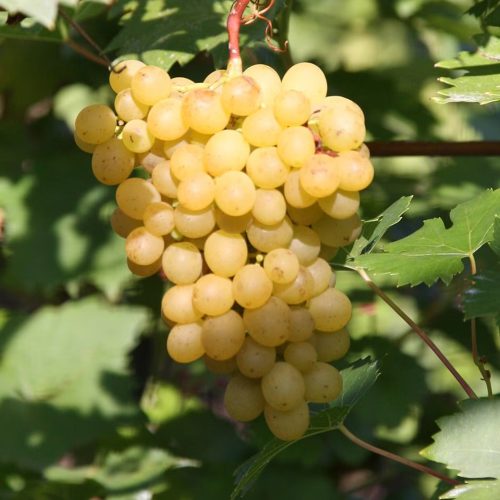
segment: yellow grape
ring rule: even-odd
[[[154,186],[154,185],[140,178],[130,178],[120,183],[116,191],[116,201],[119,208],[128,216],[135,219],[143,219],[145,208],[151,203],[161,201],[161,196]]]
[[[135,73],[131,80],[131,87],[132,93],[135,99],[140,102],[147,105],[153,105],[159,101],[168,97],[171,91],[171,83],[169,75],[161,68],[154,66],[144,66]]]
[[[215,197],[215,184],[213,178],[205,172],[198,172],[181,181],[178,186],[177,193],[177,197],[181,205],[190,210],[202,210],[211,205]]]
[[[263,305],[269,298],[273,291],[273,284],[262,267],[257,264],[249,264],[240,268],[236,273],[233,279],[233,292],[236,302],[243,307],[249,309],[257,308]]]
[[[207,274],[198,279],[194,287],[193,302],[195,307],[204,314],[215,316],[221,315],[230,310],[234,302],[234,297],[232,287],[232,283],[230,279],[213,274]],[[212,358],[217,359],[213,356],[209,354]]]
[[[280,93],[276,98],[274,105],[274,114],[278,122],[285,127],[304,125],[308,120],[311,114],[312,109],[311,102],[305,94],[296,90],[287,90]]]
[[[217,225],[219,228],[229,233],[242,233],[246,231],[247,227],[250,222],[252,218],[251,212],[249,212],[240,216],[231,216],[225,213],[217,207],[215,209],[215,217]]]
[[[175,325],[169,332],[166,345],[169,356],[175,361],[179,363],[190,363],[200,358],[206,353],[202,343],[202,322],[188,323],[190,324]]]
[[[143,153],[138,153],[136,156],[136,166],[142,166],[147,172],[151,174],[153,170],[160,162],[165,161],[165,158],[163,150],[164,143],[161,141],[155,141],[151,149]]]
[[[229,416],[238,421],[243,422],[254,420],[262,413],[265,404],[259,381],[249,379],[240,374],[236,374],[230,380],[226,388],[224,396],[224,406]]]
[[[264,346],[256,342],[252,337],[247,336],[240,350],[236,356],[236,360],[237,366],[241,373],[247,377],[252,378],[260,378],[267,374],[274,366],[276,358],[276,349],[273,347]]]
[[[294,281],[284,284],[274,283],[274,296],[278,297],[285,301],[287,304],[296,305],[308,300],[312,295],[314,284],[313,279],[307,268],[300,266],[298,274]]]
[[[80,140],[89,144],[101,144],[111,139],[115,133],[117,118],[113,111],[106,105],[95,104],[86,107],[80,111],[75,120],[75,133]]]
[[[335,276],[332,269],[330,265],[327,261],[322,258],[317,258],[314,262],[307,266],[307,269],[311,275],[313,279],[314,286],[313,287],[312,296],[318,295],[324,291],[329,287],[333,287],[335,284]]]
[[[96,147],[96,144],[92,144],[84,141],[80,139],[76,133],[76,131],[74,131],[73,136],[75,143],[78,147],[78,148],[84,152],[89,153],[93,153]]]
[[[219,176],[228,171],[238,171],[244,168],[250,153],[250,146],[243,137],[241,133],[235,130],[222,130],[211,137],[207,142],[204,150],[203,159],[205,168],[208,173],[213,176]]]
[[[276,96],[281,92],[281,80],[279,75],[272,67],[262,64],[258,64],[248,67],[243,73],[244,75],[250,77],[256,82],[260,89],[262,105],[269,108],[274,103]]]
[[[303,401],[293,409],[288,411],[280,411],[273,408],[269,405],[265,405],[264,412],[265,420],[271,432],[279,439],[286,441],[292,441],[301,438],[305,433],[309,426],[310,419],[309,414],[309,409],[307,403]]]
[[[293,237],[288,247],[297,257],[301,265],[307,266],[313,263],[319,255],[321,243],[320,239],[316,232],[307,226],[295,225],[293,228]]]
[[[255,147],[265,147],[276,146],[280,135],[284,127],[277,121],[271,108],[265,108],[258,110],[245,118],[242,125],[242,132],[243,136],[248,143]]]
[[[143,62],[136,60],[126,60],[120,62],[115,65],[109,76],[109,83],[114,92],[118,94],[120,92],[130,87],[133,76],[137,73],[137,71],[145,66]]]
[[[150,265],[160,258],[164,249],[164,240],[159,236],[152,234],[144,227],[138,227],[130,232],[126,239],[125,247],[126,255],[133,263],[144,266]]]
[[[179,205],[174,209],[174,217],[176,230],[185,237],[194,239],[201,238],[210,234],[215,226],[215,211],[213,205],[211,205],[204,209],[196,211],[190,210]]]
[[[161,305],[163,314],[165,318],[175,323],[185,324],[198,322],[204,314],[198,310],[193,303],[193,298],[195,285],[190,284],[188,285],[175,285],[167,290],[163,297]]]
[[[339,371],[329,364],[318,361],[314,363],[313,367],[302,375],[305,383],[305,399],[310,402],[317,403],[327,403],[333,401],[341,394],[343,385],[342,377]]]
[[[284,197],[280,191],[273,189],[257,189],[255,203],[252,210],[253,217],[259,222],[266,225],[272,225],[280,223],[284,218],[286,214],[286,202]]]
[[[291,308],[290,313],[290,327],[288,340],[291,342],[302,342],[310,339],[314,332],[314,321],[311,314],[308,309],[302,306],[296,306]]]
[[[170,165],[170,161],[164,160],[158,163],[154,168],[152,172],[151,178],[154,186],[158,191],[162,195],[168,198],[173,199],[177,198],[178,181],[173,178],[171,171]]]
[[[259,108],[261,101],[260,90],[258,85],[252,77],[248,76],[242,75],[233,78],[223,85],[221,95],[221,99],[223,107],[228,113],[239,116],[247,116],[254,112]]]
[[[352,307],[350,300],[344,293],[334,288],[329,288],[311,299],[308,307],[314,321],[316,329],[323,332],[333,332],[341,329],[347,325],[351,317]]]
[[[353,242],[361,233],[362,225],[359,215],[355,214],[347,219],[338,220],[325,216],[311,226],[316,231],[320,238],[321,242],[325,245],[332,247],[341,247],[346,246]]]
[[[110,221],[111,226],[114,232],[120,237],[125,238],[130,234],[130,232],[138,227],[142,226],[142,222],[140,220],[134,219],[128,216],[118,208],[116,208],[111,216]]]
[[[187,179],[196,173],[203,172],[205,171],[204,166],[204,149],[202,145],[185,143],[177,148],[173,153],[170,162],[170,166],[171,172],[176,179],[180,181]]]
[[[127,149],[119,139],[114,137],[104,143],[97,145],[94,150],[92,156],[92,170],[95,177],[102,183],[108,185],[116,185],[126,180],[133,171],[135,160],[134,154]]]
[[[254,248],[262,252],[267,253],[275,249],[288,247],[293,237],[293,230],[292,225],[287,216],[280,223],[268,226],[254,220],[250,222],[247,228],[247,235],[248,239]]]
[[[163,153],[166,159],[170,159],[177,148],[187,143],[191,142],[190,134],[189,130],[187,133],[177,139],[169,140],[163,142]]]
[[[223,360],[232,358],[239,352],[244,342],[245,336],[245,330],[243,321],[240,315],[233,310],[229,310],[220,315],[207,317],[203,323],[202,336],[201,338],[203,346],[208,356],[216,360]]]
[[[278,154],[285,163],[291,167],[300,168],[314,155],[316,147],[313,135],[308,128],[301,126],[295,126],[284,129],[280,135],[277,146]]]
[[[321,198],[332,194],[339,187],[340,177],[334,157],[324,154],[315,154],[307,161],[300,171],[300,182],[302,187],[307,193],[316,198]]]
[[[311,63],[303,62],[294,65],[287,70],[282,80],[282,86],[283,90],[287,90],[291,89],[299,91],[305,94],[309,99],[314,107],[318,105],[326,98],[328,84],[325,76],[322,70],[317,66]]]
[[[276,409],[282,411],[288,411],[298,406],[304,401],[305,389],[304,379],[299,370],[289,363],[280,361],[275,363],[273,367],[267,374],[263,376],[261,383],[262,392],[267,404]]]
[[[361,146],[365,138],[366,131],[363,116],[357,112],[341,106],[329,106],[321,111],[319,115],[318,128],[323,145],[335,151],[347,151],[355,149]]]
[[[182,111],[185,122],[194,130],[203,134],[213,134],[224,129],[227,125],[229,121],[230,115],[223,107],[220,95],[213,91],[208,89],[197,89],[192,91],[184,98]]]
[[[339,189],[336,192],[317,201],[323,212],[332,218],[339,219],[345,219],[351,217],[357,212],[360,202],[359,191],[346,191]]]
[[[306,225],[310,225],[318,221],[323,216],[323,212],[317,203],[313,203],[313,204],[307,207],[303,208],[298,208],[291,205],[287,205],[287,212],[290,218],[295,224]]]
[[[215,179],[215,202],[220,209],[227,214],[233,216],[240,216],[251,211],[255,203],[256,193],[255,187],[252,181],[248,175],[239,171],[227,171]]]
[[[175,227],[174,220],[174,211],[170,204],[163,202],[153,202],[146,206],[143,216],[144,225],[149,232],[158,236],[164,236],[170,233]]]
[[[165,141],[172,141],[180,138],[189,130],[189,125],[185,120],[182,110],[182,100],[175,98],[168,98],[160,101],[153,105],[148,113],[147,122],[150,131],[156,138]]]
[[[158,273],[161,268],[161,257],[151,264],[145,265],[140,265],[134,262],[127,258],[127,265],[130,271],[135,275],[143,278],[152,276]]]
[[[209,235],[204,246],[204,257],[207,264],[211,271],[219,276],[228,277],[234,276],[246,263],[248,255],[247,245],[245,240],[240,234],[230,233],[222,230],[218,230]]]
[[[341,329],[340,331],[324,333],[320,332],[316,332],[315,337],[315,344],[318,355],[318,361],[327,362],[336,361],[345,356],[349,349],[350,345],[350,340],[349,335],[346,329]]]
[[[264,258],[263,265],[264,265],[264,269],[271,280],[276,283],[281,283],[281,284],[294,282],[299,272],[300,264],[296,255],[290,250],[283,248],[276,248],[268,253]]]
[[[203,261],[200,250],[193,244],[189,242],[177,242],[169,245],[164,252],[162,258],[162,268],[165,275],[170,282],[177,284],[192,284],[201,276]]]
[[[130,120],[124,127],[122,131],[122,138],[124,146],[131,151],[135,153],[143,153],[150,150],[153,146],[155,139],[153,135],[149,130],[147,124],[144,120],[137,120]]]
[[[136,119],[143,119],[149,110],[149,106],[134,99],[130,88],[126,88],[118,93],[114,101],[114,106],[117,114],[120,119],[126,122]]]
[[[246,169],[247,173],[257,187],[268,189],[274,189],[279,187],[285,183],[289,174],[289,167],[283,162],[278,154],[277,148],[273,147],[264,147],[253,150],[248,159]]]
[[[340,176],[340,181],[339,188],[348,191],[360,191],[368,187],[372,182],[374,175],[374,168],[369,158],[363,157],[358,151],[347,151],[339,154],[337,158],[335,159]]]
[[[314,364],[318,359],[318,355],[315,348],[309,342],[294,342],[296,343],[291,343],[285,348],[284,355],[284,360],[302,372],[305,372],[313,368]]]
[[[287,202],[291,207],[303,209],[310,207],[316,204],[317,198],[305,191],[300,181],[300,170],[293,170],[287,177],[284,187],[284,195]]]

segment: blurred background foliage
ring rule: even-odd
[[[58,17],[51,32],[34,21],[50,24],[55,14],[48,9],[42,19],[17,20],[0,11],[0,370],[0,499],[134,499],[217,500],[230,497],[233,470],[270,438],[261,424],[237,426],[224,415],[221,402],[224,379],[208,374],[200,363],[185,368],[172,364],[164,352],[166,329],[160,318],[159,303],[164,285],[158,276],[142,280],[130,277],[123,255],[123,241],[113,234],[107,221],[113,209],[113,189],[95,183],[88,157],[73,145],[72,130],[76,112],[91,102],[110,102],[106,69],[86,60],[68,45],[68,37],[85,46],[82,37]],[[499,139],[500,125],[498,105],[437,104],[432,98],[444,86],[436,81],[444,72],[433,67],[437,61],[451,59],[461,50],[474,50],[473,36],[481,32],[480,21],[464,12],[474,3],[466,0],[294,0],[289,26],[290,53],[280,56],[264,48],[261,24],[242,29],[245,63],[266,62],[282,70],[291,61],[316,61],[328,74],[330,93],[344,95],[359,103],[365,112],[371,140],[461,140]],[[338,286],[349,293],[356,308],[350,329],[354,344],[342,366],[369,354],[380,361],[381,377],[348,417],[347,424],[358,435],[413,460],[437,430],[435,418],[454,412],[463,393],[449,374],[392,310],[374,296],[354,273],[338,271]],[[224,17],[231,2],[202,0],[84,1],[67,1],[68,11],[112,57],[131,54],[170,69],[171,75],[203,79],[213,68],[225,65]],[[337,432],[331,432],[299,442],[277,457],[245,498],[332,499],[416,499],[432,497],[438,482],[355,447]],[[418,229],[423,218],[447,215],[449,209],[490,187],[500,187],[499,158],[412,158],[375,159],[376,180],[363,197],[363,217],[373,217],[402,195],[415,195],[406,219],[388,234],[394,240]],[[390,280],[377,280],[428,332],[479,394],[486,393],[470,354],[468,325],[464,322],[460,304],[467,276],[457,278],[452,285],[394,289]],[[494,391],[498,393],[500,364],[496,326],[487,320],[478,322],[479,348],[492,365]],[[278,36],[283,41],[287,20],[282,10],[289,1],[276,4]],[[488,268],[491,257],[486,250],[477,255],[479,269]],[[31,2],[13,1],[21,9]]]

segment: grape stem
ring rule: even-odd
[[[251,0],[236,0],[233,4],[227,19],[228,42],[229,58],[227,69],[229,73],[236,74],[242,74],[242,64],[240,52],[239,37],[240,29],[244,12]]]
[[[360,268],[354,268],[369,287],[397,313],[425,343],[434,353],[454,377],[466,393],[470,399],[479,399],[473,390],[462,377],[444,354],[430,338],[425,331],[421,328],[388,296],[375,284],[365,270]]]
[[[462,484],[461,482],[450,478],[424,465],[377,447],[361,439],[348,430],[344,425],[340,425],[339,428],[340,432],[351,441],[357,445],[372,452],[407,466],[435,477],[454,486]]]

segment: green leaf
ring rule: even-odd
[[[287,442],[274,438],[263,447],[260,452],[241,465],[235,472],[236,478],[236,485],[231,496],[232,500],[244,495],[274,457],[287,448],[297,442],[312,436],[335,430],[341,425],[354,405],[369,389],[375,382],[379,374],[376,362],[365,359],[341,371],[343,377],[344,389],[340,398],[331,404],[329,408],[312,417],[310,427],[303,437],[298,440]]]
[[[15,24],[7,24],[7,13],[0,12],[0,36],[6,38],[12,38],[16,39],[40,41],[53,42],[61,42],[63,38],[61,29],[50,30],[38,23],[32,18],[26,18]],[[58,23],[58,28],[63,28]]]
[[[468,400],[463,402],[461,406],[462,412],[439,419],[437,423],[441,430],[433,436],[434,443],[420,453],[428,459],[445,464],[447,468],[457,470],[460,476],[470,478],[500,477],[500,435],[498,425],[500,421],[500,398],[494,399]]]
[[[402,197],[392,204],[378,216],[374,220],[365,222],[362,236],[355,241],[349,256],[353,259],[363,253],[371,253],[378,243],[388,230],[402,219],[402,215],[408,210],[413,196]]]
[[[75,6],[78,0],[39,0],[35,1],[31,0],[0,0],[0,6],[7,10],[10,13],[17,13],[19,12],[31,17],[37,22],[50,29],[54,28],[57,15],[57,10],[59,5]]]
[[[368,255],[361,255],[354,260],[354,265],[365,269],[374,274],[389,274],[397,278],[398,286],[409,284],[413,286],[424,282],[429,286],[439,279],[448,284],[454,275],[463,271],[463,260],[473,254],[483,245],[493,239],[493,228],[496,216],[500,215],[500,189],[487,191],[474,199],[456,206],[450,213],[452,224],[451,228],[446,228],[442,219],[437,218],[425,220],[423,227],[407,237],[384,246],[384,253],[375,253]]]
[[[496,480],[479,480],[475,481],[468,481],[461,485],[457,486],[443,495],[442,494],[439,498],[444,500],[457,498],[461,500],[490,500],[500,498],[500,481]]]
[[[456,70],[466,70],[465,74],[452,78],[440,78],[440,82],[447,83],[450,87],[438,92],[440,96],[433,99],[440,103],[459,102],[474,102],[482,104],[486,104],[500,100],[500,39],[489,35],[487,44],[479,48],[476,53],[461,52],[455,59],[438,62],[437,67]]]
[[[500,314],[500,269],[491,269],[483,272],[473,277],[474,284],[465,291],[463,303],[464,307],[464,316],[466,320],[473,318]]]
[[[111,10],[111,14],[119,17],[123,28],[107,47],[106,51],[117,51],[120,58],[138,58],[149,64],[157,65],[167,70],[176,63],[184,65],[193,59],[199,52],[206,51],[213,53],[217,67],[224,65],[228,58],[226,20],[232,4],[232,0],[198,0],[187,2],[180,0],[148,0],[143,2],[124,0],[119,0]],[[256,23],[241,28],[240,43],[242,47],[252,46],[256,43],[264,44],[264,35],[265,23]],[[267,15],[271,20],[283,6],[285,0],[279,0]]]
[[[500,257],[500,217],[496,217],[495,219],[493,235],[493,239],[492,240],[489,244],[493,251]]]
[[[131,393],[132,385],[127,370],[127,354],[135,344],[146,319],[145,310],[138,308],[111,306],[94,298],[90,298],[58,307],[46,307],[31,315],[14,315],[4,325],[0,339],[0,446],[0,460],[32,468],[41,468],[54,462],[73,447],[88,442],[102,434],[112,432],[117,424],[133,422],[139,415]],[[16,432],[12,432],[12,421],[16,426]]]

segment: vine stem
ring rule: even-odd
[[[246,8],[250,2],[250,0],[236,0],[233,4],[227,19],[228,43],[229,56],[228,67],[228,73],[241,74],[242,70],[242,64],[240,52],[239,39],[240,28],[242,23],[242,18]]]
[[[416,324],[400,307],[377,286],[366,272],[364,269],[355,268],[355,269],[368,286],[401,317],[434,353],[454,377],[466,393],[470,399],[479,399],[473,390],[462,377],[444,354],[430,338],[425,331]]]
[[[462,484],[461,482],[450,478],[424,465],[377,447],[361,439],[348,430],[344,425],[340,425],[339,428],[340,432],[350,440],[357,445],[372,452],[407,466],[435,477],[454,486]]]
[[[485,362],[481,358],[478,351],[477,334],[477,330],[476,319],[472,318],[470,323],[471,329],[471,349],[473,361],[479,370],[484,381],[486,385],[489,399],[493,397],[493,394],[491,382],[491,374],[489,370],[485,368]],[[469,258],[471,269],[471,274],[474,276],[477,272],[477,268],[474,255],[470,253]]]

